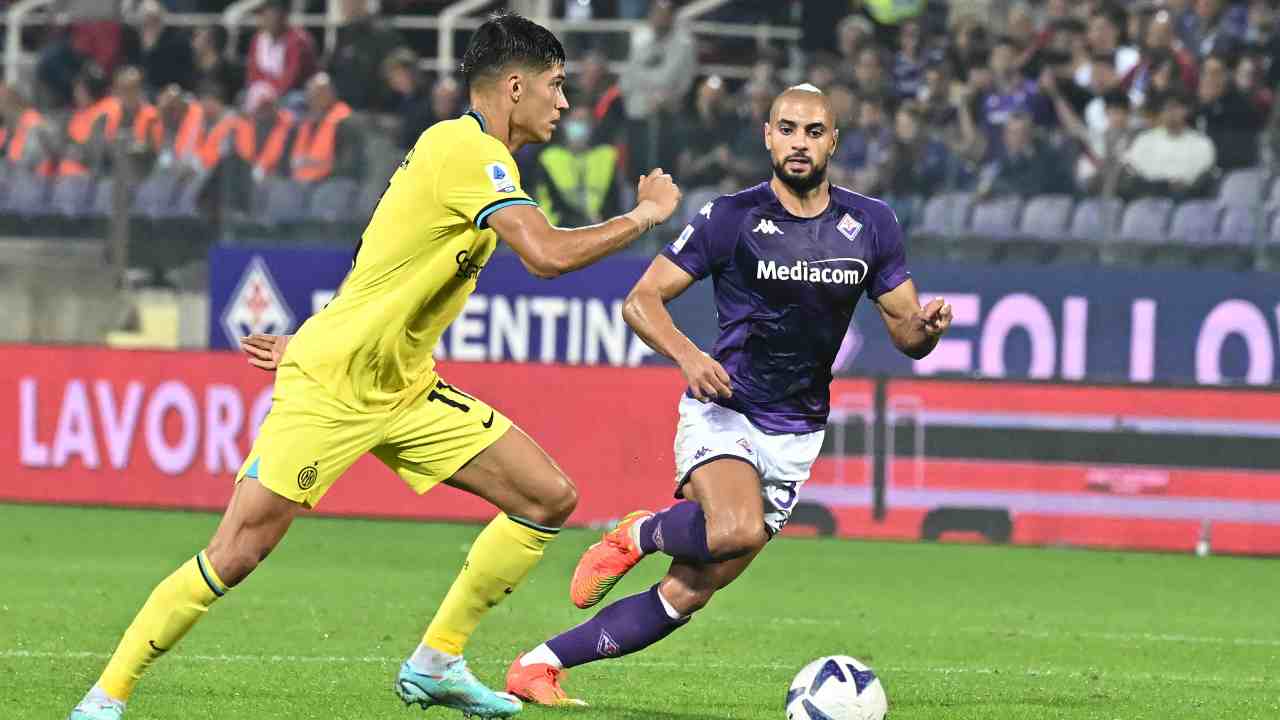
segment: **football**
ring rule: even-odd
[[[786,700],[786,720],[884,720],[888,709],[887,698],[880,680],[871,668],[854,658],[846,656],[830,656],[817,659],[805,666],[792,681]]]

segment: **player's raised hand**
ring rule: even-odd
[[[938,337],[944,334],[950,326],[953,318],[952,307],[942,297],[936,297],[920,311],[920,316],[924,331],[932,337]]]
[[[719,398],[729,398],[733,394],[729,376],[721,364],[704,352],[698,351],[697,353],[681,360],[679,364],[694,399],[704,403]]]
[[[675,211],[680,201],[682,194],[674,179],[659,167],[647,174],[640,177],[637,188],[637,208],[647,207],[649,219],[656,225],[665,222]]]
[[[286,347],[292,336],[288,335],[273,335],[257,333],[240,339],[240,343],[250,365],[268,371],[276,370],[283,356]]]

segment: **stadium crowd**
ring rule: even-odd
[[[1120,4],[1096,0],[776,3],[755,20],[796,23],[804,34],[799,43],[711,44],[677,25],[671,1],[557,3],[565,17],[646,17],[628,47],[574,40],[569,97],[572,107],[551,144],[520,153],[524,184],[555,221],[572,224],[608,217],[625,206],[633,177],[654,165],[673,170],[694,210],[709,196],[753,184],[770,173],[759,132],[772,98],[785,85],[808,81],[832,95],[842,133],[830,176],[856,191],[888,198],[908,227],[945,233],[985,217],[994,233],[1013,232],[1053,207],[1050,234],[1105,233],[1106,228],[1077,217],[1092,197],[1116,203],[1156,197],[1155,215],[1138,213],[1134,226],[1171,222],[1187,204],[1186,223],[1211,234],[1280,232],[1280,188],[1268,184],[1280,144],[1280,115],[1273,100],[1280,78],[1280,37],[1274,0],[1152,0]],[[33,181],[41,192],[5,192],[0,209],[12,213],[38,205],[68,213],[105,208],[111,194],[92,184],[126,161],[140,182],[134,209],[244,218],[267,223],[350,217],[369,212],[386,177],[365,152],[368,138],[380,134],[404,149],[431,123],[464,110],[465,89],[453,75],[421,72],[422,43],[385,25],[364,0],[345,0],[335,47],[320,47],[320,36],[289,24],[287,1],[270,0],[259,10],[257,30],[237,44],[219,24],[187,30],[166,25],[166,6],[156,0],[141,0],[127,22],[61,16],[41,41],[32,91],[0,87],[0,148],[12,188]],[[734,80],[700,71],[700,61],[742,58],[752,52],[750,78]],[[199,4],[172,0],[173,8],[207,10]],[[621,73],[610,73],[610,53],[621,61]],[[206,182],[221,174],[234,182]]]

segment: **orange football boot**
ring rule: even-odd
[[[627,515],[615,529],[604,534],[601,541],[589,547],[582,556],[573,574],[570,590],[571,599],[577,607],[587,609],[599,603],[624,575],[638,563],[644,556],[640,549],[631,538],[630,531],[632,526],[653,516],[653,511],[636,511]]]
[[[520,653],[509,669],[506,680],[507,692],[531,704],[546,706],[564,707],[577,706],[584,707],[588,704],[580,699],[569,697],[559,684],[561,679],[567,675],[566,671],[547,664],[538,663],[527,666],[520,665],[524,653]]]

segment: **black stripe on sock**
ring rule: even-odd
[[[221,597],[225,595],[225,591],[221,590],[211,577],[205,567],[204,562],[200,554],[199,553],[196,557],[199,569],[203,578],[210,589],[217,597]]]
[[[551,528],[539,525],[528,520],[512,515],[507,515],[508,519],[515,523],[530,529],[548,534],[558,534],[562,528]]]

